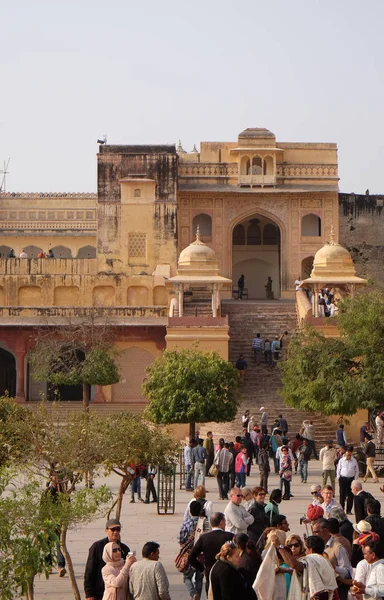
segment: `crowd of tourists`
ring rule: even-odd
[[[374,467],[377,431],[371,431],[368,422],[360,427],[360,440],[367,458],[367,469],[362,482],[359,478],[359,467],[341,423],[335,435],[336,443],[331,439],[317,452],[315,437],[315,424],[309,420],[303,422],[299,432],[289,437],[289,423],[280,413],[270,425],[268,411],[261,406],[257,423],[248,410],[241,416],[242,434],[230,442],[220,439],[216,445],[211,431],[203,438],[190,439],[184,450],[185,490],[194,494],[187,503],[178,534],[178,546],[175,550],[175,567],[180,572],[188,596],[193,600],[199,600],[205,592],[209,600],[353,600],[381,599],[384,595],[384,520],[381,516],[381,503],[363,488],[363,483],[371,475],[373,482],[379,482]],[[90,546],[84,577],[85,600],[170,600],[169,579],[160,558],[160,544],[152,540],[143,544],[140,560],[121,539],[122,526],[118,519],[109,519],[106,524],[106,536]],[[322,481],[313,483],[308,489],[308,507],[300,520],[301,530],[292,531],[281,504],[292,499],[290,484],[295,474],[305,484],[308,479],[308,461],[319,459],[322,470]],[[142,501],[140,479],[147,479],[145,502],[157,502],[154,480],[157,473],[155,466],[132,468],[131,501],[135,501],[135,493]],[[214,498],[208,499],[205,485],[207,477],[216,478],[219,499],[228,501],[223,512],[214,509]],[[280,487],[268,491],[268,480],[271,467],[279,475]],[[246,484],[252,468],[258,468],[261,483],[251,488]],[[335,498],[337,479],[340,497]]]

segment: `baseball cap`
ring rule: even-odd
[[[120,526],[121,528],[121,524],[119,520],[117,519],[108,519],[106,523],[106,529],[109,529],[114,526]]]

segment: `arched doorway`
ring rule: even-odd
[[[235,288],[240,275],[245,274],[245,286],[248,290],[248,299],[265,299],[265,287],[268,277],[272,277],[274,297],[279,298],[281,294],[281,277],[280,273],[281,255],[281,236],[279,226],[272,220],[260,214],[255,214],[237,223],[233,230],[232,243],[232,276],[233,284]]]
[[[0,396],[7,394],[12,397],[16,396],[16,361],[14,356],[8,351],[0,347]]]

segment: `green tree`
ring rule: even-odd
[[[52,384],[53,386],[66,385],[83,385],[83,403],[85,408],[89,407],[91,385],[112,385],[120,380],[119,370],[116,363],[117,353],[111,332],[110,324],[100,317],[98,310],[94,308],[87,317],[78,322],[69,322],[61,326],[49,326],[40,328],[34,340],[35,344],[30,353],[30,362],[34,379]]]
[[[106,474],[113,472],[121,477],[121,482],[115,499],[108,513],[110,514],[114,508],[116,518],[120,518],[123,499],[126,491],[133,478],[133,466],[151,464],[157,466],[176,462],[178,447],[171,434],[167,429],[152,427],[140,417],[127,413],[122,412],[117,414],[113,414],[100,420],[100,426],[103,431],[103,436],[108,442],[105,449],[103,462]]]
[[[319,411],[325,414],[354,415],[359,408],[371,409],[384,405],[384,298],[380,293],[370,290],[341,302],[338,323],[341,338],[327,338],[313,328],[307,326],[294,337],[289,345],[287,361],[282,364],[283,378],[283,396],[286,404],[305,410]]]
[[[0,467],[9,465],[13,463],[20,465],[20,462],[24,462],[31,448],[23,436],[24,424],[29,421],[30,412],[28,408],[17,403],[17,399],[6,396],[0,397]]]
[[[222,422],[234,419],[237,411],[238,401],[237,394],[239,382],[239,376],[232,364],[221,358],[216,352],[204,352],[194,348],[180,350],[164,351],[147,370],[149,375],[142,387],[144,394],[149,398],[150,403],[145,412],[145,417],[157,424],[190,423],[190,437],[195,436],[195,423],[211,421]]]

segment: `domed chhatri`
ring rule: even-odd
[[[200,231],[198,225],[196,235],[196,240],[183,250],[180,254],[178,262],[178,273],[192,272],[196,271],[200,274],[205,274],[218,275],[219,271],[219,265],[214,250],[201,241]]]
[[[353,261],[351,256],[347,249],[342,246],[334,240],[333,228],[330,235],[330,241],[317,252],[314,257],[312,273],[311,274],[310,279],[317,277],[355,277],[356,273]]]

